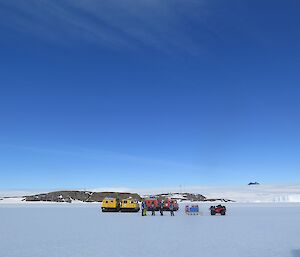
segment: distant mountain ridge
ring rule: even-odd
[[[250,203],[269,203],[273,202],[280,203],[300,203],[300,184],[294,183],[296,184],[276,185],[270,185],[248,186],[247,184],[242,186],[197,186],[185,187],[184,192],[191,192],[189,193],[173,193],[178,191],[178,187],[162,188],[154,188],[150,189],[146,188],[135,189],[131,188],[120,189],[116,188],[81,190],[66,191],[66,190],[41,194],[36,191],[0,191],[0,204],[11,203],[42,202],[101,202],[105,196],[115,197],[119,194],[120,199],[130,197],[136,198],[139,200],[149,196],[160,197],[171,197],[181,201],[219,201],[226,202],[232,200],[236,202]],[[137,192],[136,194],[122,192]],[[162,193],[164,192],[172,192],[170,193]]]
[[[133,198],[139,200],[141,200],[141,198],[138,194],[134,193],[118,192],[103,192],[81,191],[54,191],[56,192],[51,192],[47,193],[39,194],[28,196],[24,196],[24,200],[30,202],[36,201],[51,202],[66,202],[70,203],[74,201],[89,202],[102,202],[105,197],[115,197],[113,198],[119,197],[120,199]]]
[[[75,201],[86,202],[102,202],[104,198],[109,197],[117,198],[122,199],[132,198],[140,201],[146,198],[153,197],[160,199],[171,198],[180,201],[220,201],[227,202],[232,200],[217,198],[219,199],[209,199],[201,194],[183,193],[167,193],[152,195],[146,195],[142,196],[136,193],[122,192],[104,192],[82,191],[56,191],[54,192],[44,193],[35,195],[25,196],[24,197],[23,201],[32,202],[65,202],[70,203]]]

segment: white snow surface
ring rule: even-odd
[[[298,184],[296,185],[260,185],[248,186],[222,187],[203,187],[195,188],[195,192],[200,191],[208,198],[222,198],[234,200],[234,201],[247,203],[248,202],[257,203],[262,202],[260,203],[282,202],[295,203],[300,202],[300,185]]]
[[[188,216],[183,213],[183,203],[179,212],[172,218],[168,212],[163,216],[143,217],[138,213],[101,213],[99,205],[81,204],[72,205],[64,204],[39,205],[35,204],[18,205],[8,204],[0,205],[1,232],[0,237],[0,256],[7,257],[124,257],[183,257],[194,256],[213,257],[217,256],[228,257],[300,257],[300,204],[279,203],[259,204],[234,203],[226,204],[228,211],[227,216],[209,216],[209,203],[199,203],[203,216]]]
[[[27,203],[25,202],[23,197],[13,197],[9,198],[0,198],[0,204],[20,204]]]

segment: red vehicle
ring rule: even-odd
[[[218,206],[212,206],[210,207],[211,215],[217,215],[215,214],[225,215],[226,213],[226,207],[221,205],[216,205]]]
[[[145,202],[146,205],[148,210],[151,211],[152,211],[152,207],[154,203],[155,209],[155,211],[158,211],[159,209],[159,203],[158,199],[154,198],[148,198],[150,199],[146,199]]]
[[[174,211],[178,211],[179,207],[177,202],[176,200],[168,199],[170,198],[164,200],[164,209],[165,211],[169,211],[170,203],[173,202],[174,210]]]

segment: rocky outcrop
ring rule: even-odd
[[[201,194],[183,193],[167,193],[163,194],[158,194],[154,196],[157,197],[160,199],[170,198],[175,199],[181,201],[205,201],[206,199],[206,197]]]
[[[226,202],[224,203],[229,202],[236,202],[236,201],[228,199],[220,198],[208,198],[204,200],[207,202],[216,202],[214,201],[222,202]]]
[[[80,191],[56,191],[54,192],[40,194],[29,196],[25,196],[25,201],[36,201],[57,202],[66,202],[71,203],[72,201],[91,202],[100,202],[106,197],[118,197],[121,199],[125,199],[131,197],[138,200],[141,200],[141,198],[138,194],[130,193],[106,192],[102,192]]]
[[[247,184],[249,185],[247,186],[260,185],[260,183],[256,182],[251,182]]]

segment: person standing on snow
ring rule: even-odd
[[[155,216],[155,205],[153,201],[151,205],[151,209],[152,213],[151,216]]]
[[[159,204],[160,215],[163,216],[163,212],[164,204],[162,200],[161,200]]]
[[[174,205],[172,200],[170,203],[170,206],[169,207],[171,216],[175,216],[174,213]]]
[[[141,206],[142,208],[142,216],[146,216],[146,205],[144,201],[143,201]]]

